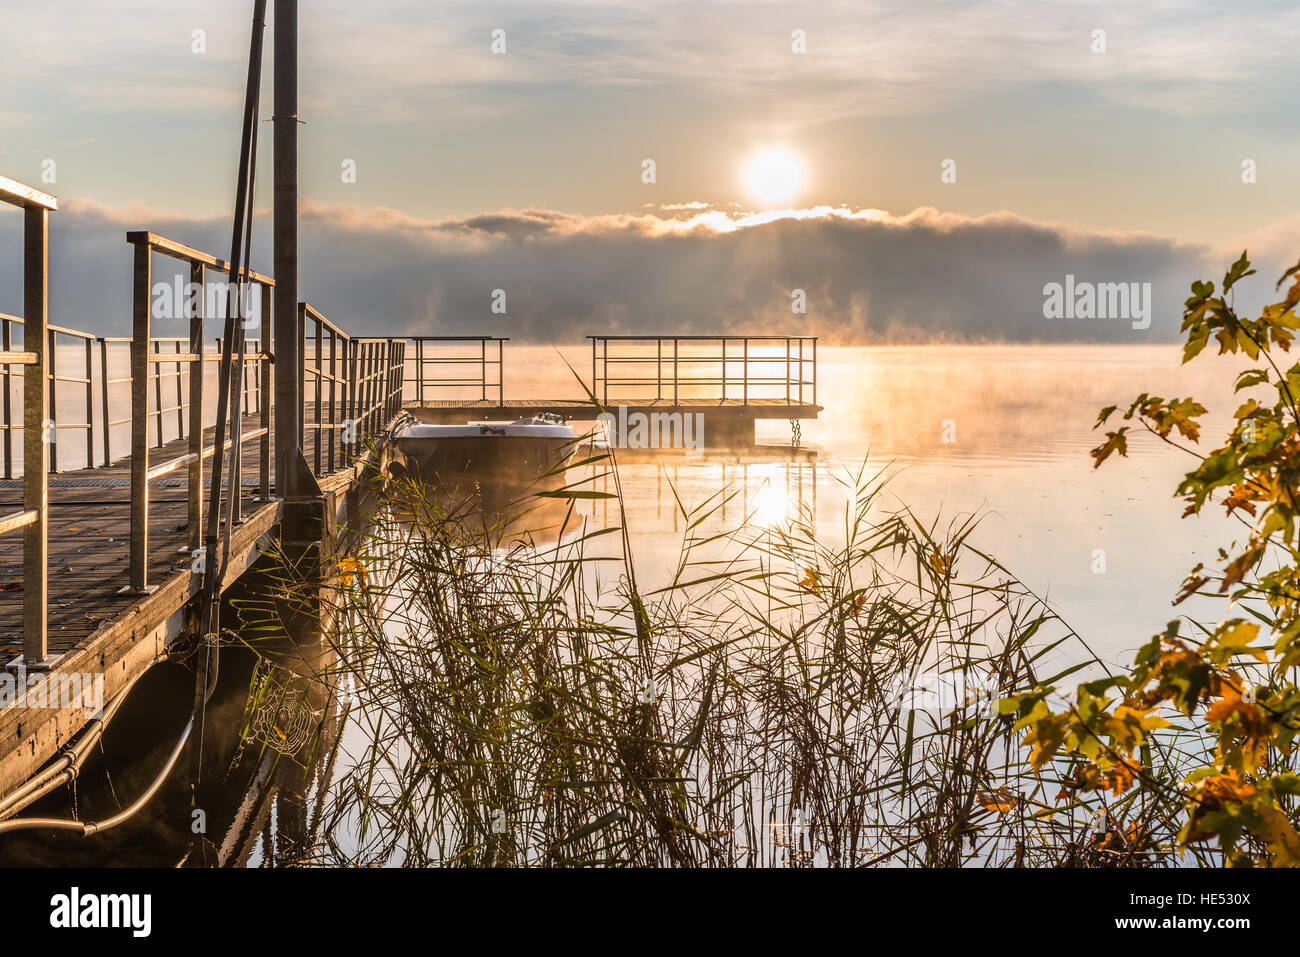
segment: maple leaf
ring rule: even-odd
[[[1089,452],[1094,460],[1094,469],[1100,466],[1112,453],[1117,452],[1123,457],[1127,457],[1127,441],[1126,434],[1129,428],[1125,426],[1115,431],[1106,433],[1106,441]]]

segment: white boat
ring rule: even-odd
[[[573,457],[580,439],[568,423],[555,414],[540,414],[508,422],[484,421],[461,424],[433,424],[408,417],[395,425],[389,437],[388,472],[391,478],[409,476],[427,483],[447,485],[457,483],[463,479],[509,486],[527,487],[557,476],[562,483],[564,465]]]

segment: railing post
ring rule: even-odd
[[[679,405],[678,386],[679,382],[678,359],[678,340],[674,337],[673,344],[673,394],[675,407]]]
[[[424,342],[423,338],[416,338],[416,375],[417,397],[418,402],[423,406],[424,400],[424,378],[423,374],[424,366]]]
[[[84,341],[85,355],[85,387],[86,429],[86,468],[93,468],[94,442],[94,431],[93,427],[94,411],[93,371],[94,352],[93,347],[94,342],[92,338],[87,337]]]
[[[185,404],[184,387],[182,381],[182,363],[178,360],[175,365],[175,380],[176,388],[178,439],[184,438],[186,424],[184,408]],[[179,339],[175,344],[176,351],[180,353],[180,344]]]
[[[338,423],[337,414],[337,381],[338,371],[337,356],[338,332],[332,327],[330,333],[329,372],[330,377],[329,392],[328,468],[332,474],[337,468],[336,458],[337,428]]]
[[[200,291],[190,319],[190,352],[197,357],[190,362],[189,389],[189,453],[195,457],[188,467],[188,509],[189,547],[192,553],[201,548],[203,543],[203,489],[204,467],[203,454],[204,440],[204,387],[205,373],[204,350],[204,305],[205,267],[200,263],[191,263],[190,280]],[[220,495],[219,490],[214,490],[214,495]]]
[[[128,592],[143,593],[148,591],[148,471],[149,467],[148,406],[151,288],[151,248],[148,241],[135,243],[134,250],[132,339],[130,346],[132,428],[131,451],[131,527]]]
[[[323,397],[322,366],[323,325],[318,319],[315,323],[315,328],[313,360],[315,385],[314,398],[313,459],[315,472],[318,476],[322,474],[322,401]]]
[[[657,351],[656,358],[656,374],[657,378],[656,387],[656,401],[662,400],[662,350],[663,338],[656,338]]]
[[[724,336],[722,339],[722,362],[721,381],[722,385],[721,392],[721,399],[723,404],[725,404],[726,396],[727,374],[727,340]]]
[[[399,401],[398,395],[402,385],[402,377],[403,369],[399,362],[403,355],[402,344],[394,339],[389,339],[389,414],[384,424],[386,425],[393,421]]]
[[[58,473],[58,458],[57,453],[58,433],[57,420],[58,416],[57,403],[57,364],[56,333],[50,329],[47,334],[48,350],[47,354],[48,404],[48,418],[51,422],[48,439],[49,451],[49,471]]]
[[[45,345],[48,320],[48,209],[29,203],[24,210],[24,351],[35,353],[35,362],[25,367],[24,375],[24,509],[37,512],[37,519],[24,529],[24,596],[23,653],[28,667],[44,664],[48,660],[47,621],[48,546],[48,446],[45,441],[44,428],[47,400],[47,376],[51,370]]]
[[[743,405],[748,406],[748,339],[747,337],[742,340],[743,346]]]
[[[109,382],[110,378],[108,358],[108,343],[106,337],[99,337],[101,360],[101,397],[103,428],[103,443],[104,465],[108,465],[112,461],[111,452],[111,426],[109,394],[110,390]]]
[[[817,338],[812,338],[812,360],[813,368],[812,391],[812,404],[817,405]]]
[[[399,374],[396,365],[396,359],[399,351],[396,340],[390,337],[386,342],[387,364],[387,373],[386,377],[387,391],[385,402],[386,412],[384,426],[394,416],[395,385],[395,375]]]
[[[800,345],[800,404],[803,405],[803,338],[801,337],[797,340]]]
[[[162,366],[161,362],[155,361],[149,363],[148,367],[151,371],[155,387],[156,445],[161,448],[164,443],[163,425]],[[155,357],[161,354],[160,343],[154,342],[152,347]]]
[[[357,411],[357,393],[358,359],[359,343],[349,338],[346,342],[347,357],[345,362],[349,370],[347,378],[347,386],[345,398],[345,420],[350,422],[351,441],[344,443],[344,453],[350,460],[354,458],[359,426]]]
[[[11,402],[12,376],[12,366],[6,363],[3,367],[3,395],[1,399],[3,412],[3,423],[5,432],[3,452],[3,477],[10,480],[13,476],[13,426]],[[6,352],[12,351],[12,322],[7,318],[0,318],[0,349]]]
[[[305,455],[305,408],[307,359],[306,354],[306,318],[305,303],[300,303],[297,318],[297,340],[298,360],[296,368],[298,382],[297,387],[298,409],[298,431],[297,446],[299,451]]]
[[[261,288],[261,325],[258,348],[263,357],[259,360],[260,366],[259,406],[260,424],[263,433],[259,441],[260,488],[259,494],[262,501],[269,500],[271,493],[271,406],[273,363],[266,357],[272,354],[273,344],[274,307],[271,287],[264,283]]]
[[[372,433],[373,427],[375,397],[375,373],[377,357],[377,351],[375,342],[366,342],[366,358],[364,366],[365,395],[364,416],[364,435],[367,439]]]

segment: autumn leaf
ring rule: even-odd
[[[797,585],[817,595],[822,594],[821,575],[814,567],[806,567],[804,577]]]
[[[1098,467],[1114,452],[1118,452],[1121,457],[1127,457],[1127,441],[1126,434],[1129,427],[1122,427],[1116,431],[1106,433],[1106,441],[1089,452],[1094,460],[1094,469]]]

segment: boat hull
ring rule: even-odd
[[[577,437],[567,425],[530,425],[482,423],[457,426],[414,425],[393,437],[390,447],[389,473],[392,478],[408,477],[425,483],[446,487],[470,482],[512,488],[526,488],[563,484],[564,467],[576,451]]]

